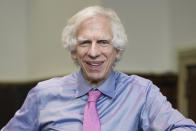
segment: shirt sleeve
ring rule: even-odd
[[[171,104],[167,101],[166,97],[162,95],[158,87],[157,87],[151,83],[150,82],[146,97],[146,101],[141,113],[141,121],[143,130],[152,131],[196,131],[196,124],[190,119],[185,118],[180,112],[173,108],[172,108]]]
[[[24,103],[20,109],[16,112],[14,116],[1,130],[2,131],[38,131],[39,125],[39,113],[38,104],[39,106],[38,92],[37,92],[34,87],[28,94],[24,102]]]

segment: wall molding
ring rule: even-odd
[[[178,68],[179,72],[178,89],[178,107],[179,109],[182,113],[184,115],[187,117],[188,117],[188,101],[186,87],[188,76],[188,72],[187,67],[192,65],[196,65],[196,48],[190,48],[192,49],[187,49],[179,51],[178,54]]]

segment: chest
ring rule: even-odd
[[[134,97],[124,95],[120,95],[114,99],[111,99],[105,96],[101,96],[98,102],[97,103],[97,108],[101,124],[102,131],[117,131],[121,130],[126,131],[132,130],[130,131],[137,131],[139,126],[140,118],[140,112],[143,104],[143,100],[138,100],[139,98],[134,96]],[[82,131],[84,109],[87,99],[85,96],[78,99],[68,100],[70,101],[64,102],[62,101],[57,104],[48,103],[43,110],[40,111],[40,130],[45,131],[71,131],[69,130],[76,131]]]

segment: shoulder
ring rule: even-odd
[[[62,77],[58,77],[43,81],[38,83],[35,87],[30,90],[27,96],[26,101],[29,103],[28,101],[30,100],[35,102],[38,103],[40,109],[44,109],[47,105],[51,105],[48,103],[57,103],[63,99],[63,100],[67,100],[67,101],[72,99],[75,94],[75,84],[77,80],[77,74],[75,73]]]
[[[131,89],[131,92],[135,92],[138,93],[136,92],[140,93],[139,92],[143,93],[147,95],[152,88],[156,90],[157,90],[157,87],[153,84],[151,80],[145,78],[137,75],[130,75],[130,76],[121,72],[117,72],[115,73],[116,85],[116,89],[118,93],[118,91],[129,92]]]
[[[118,90],[122,90],[126,92],[130,91],[136,93],[140,93],[145,94],[146,97],[152,97],[157,94],[161,94],[160,91],[160,90],[155,84],[154,85],[152,81],[143,77],[136,75],[130,75],[130,76],[121,72],[117,72],[118,76],[117,74],[116,83],[117,81],[116,88]]]
[[[42,95],[46,93],[46,94],[52,92],[53,94],[56,93],[60,92],[64,90],[71,90],[75,89],[75,84],[77,80],[77,72],[70,74],[63,77],[57,77],[53,78],[43,81],[39,82],[35,87],[30,90],[30,93],[34,93],[39,94],[41,93]]]
[[[132,85],[134,85],[132,84],[142,87],[146,87],[150,85],[148,84],[152,84],[152,81],[143,77],[136,75],[130,75],[130,76],[121,72],[116,72],[115,76],[116,78],[117,83],[121,84]]]

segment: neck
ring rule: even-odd
[[[96,87],[102,84],[105,80],[97,81],[91,81],[87,80],[87,82],[90,86],[95,87]]]

